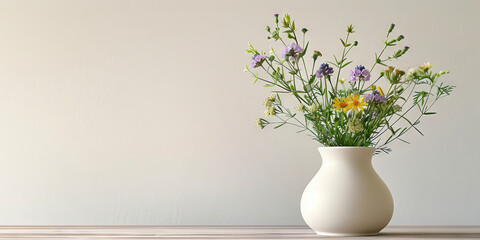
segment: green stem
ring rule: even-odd
[[[342,57],[340,65],[337,67],[339,67],[336,80],[335,88],[335,92],[337,92],[339,79],[340,75],[340,74],[342,67],[344,61],[345,55],[346,46],[344,46],[342,54]],[[346,45],[348,44],[348,40],[350,33],[351,32],[347,32],[347,34],[345,44]]]

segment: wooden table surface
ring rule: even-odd
[[[384,229],[380,235],[364,237],[323,237],[317,236],[308,227],[302,226],[0,226],[0,239],[321,239],[325,238],[340,239],[440,239],[480,239],[480,226],[416,226],[412,227],[398,226],[390,226]]]

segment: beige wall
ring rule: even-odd
[[[392,154],[375,157],[374,164],[394,195],[396,209],[391,225],[463,225],[480,224],[479,126],[478,89],[480,1],[290,1],[73,1],[13,1],[0,1],[0,224],[217,224],[304,224],[299,211],[300,196],[305,186],[321,165],[316,143],[288,128],[277,130],[257,130],[253,120],[263,112],[261,103],[268,92],[260,86],[252,86],[252,80],[241,71],[250,58],[244,51],[249,41],[267,50],[264,28],[273,21],[272,13],[290,13],[296,19],[297,27],[304,26],[310,30],[311,49],[321,50],[327,58],[340,51],[338,38],[344,34],[345,26],[352,23],[357,27],[356,37],[360,44],[351,57],[358,63],[370,64],[375,50],[380,49],[386,28],[393,22],[397,24],[396,32],[404,34],[411,51],[396,65],[404,68],[430,60],[437,70],[449,70],[453,73],[447,78],[458,86],[453,97],[437,104],[438,115],[424,120],[421,127],[426,136],[409,135],[412,145],[396,143]]]

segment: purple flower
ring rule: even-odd
[[[320,67],[316,72],[316,77],[319,78],[323,78],[323,76],[331,75],[333,72],[333,68],[331,67],[326,63],[322,63]]]
[[[357,81],[358,80],[369,81],[370,79],[370,73],[364,66],[360,65],[353,69],[351,70],[350,77],[350,81],[353,82]]]
[[[366,94],[364,100],[368,102],[374,100],[374,96],[375,98],[374,94]]]
[[[352,69],[350,75],[350,80],[351,82],[355,82],[356,80],[355,71],[356,73],[355,69]]]
[[[355,75],[356,77],[360,77],[362,75],[362,71],[357,69],[355,71]]]
[[[285,47],[284,51],[282,53],[282,57],[284,58],[288,56],[289,58],[290,56],[290,61],[295,61],[297,60],[299,55],[303,50],[298,44],[294,43],[293,43],[290,45]]]
[[[376,91],[371,94],[369,94],[365,95],[365,101],[369,102],[373,101],[378,102],[385,102],[386,100],[385,96]]]
[[[265,60],[266,56],[264,55],[256,54],[252,57],[252,61],[250,65],[252,68],[256,68],[262,65],[262,64]]]
[[[385,102],[386,100],[385,96],[380,94],[376,94],[378,95],[375,95],[375,101],[381,102]]]
[[[364,81],[369,81],[370,79],[370,74],[368,70],[367,69],[363,69],[365,70],[362,70],[362,76],[364,77]]]

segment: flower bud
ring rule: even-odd
[[[358,41],[354,41],[353,44],[353,46],[357,46],[358,45]]]
[[[405,72],[401,70],[397,69],[395,69],[395,74],[402,76],[406,73]]]
[[[370,88],[372,91],[376,90],[376,86],[375,85],[371,85]]]
[[[278,23],[278,18],[279,14],[277,13],[274,14],[275,20],[275,22]]]
[[[314,50],[314,53],[312,57],[315,61],[318,57],[319,55],[321,57],[322,56],[321,52],[317,51],[318,50]]]
[[[308,30],[309,29],[304,28],[303,27],[301,31],[305,34]]]
[[[398,36],[396,40],[398,41],[402,41],[401,40],[405,38],[403,37],[405,36],[401,35],[399,36]]]
[[[390,26],[390,29],[389,27],[388,33],[391,33],[393,30],[395,26],[396,25],[392,23]]]
[[[382,95],[384,95],[384,94],[381,88],[378,86],[377,88],[379,93]]]
[[[349,25],[348,27],[347,25],[347,32],[350,33],[354,33],[354,26],[353,25]]]

